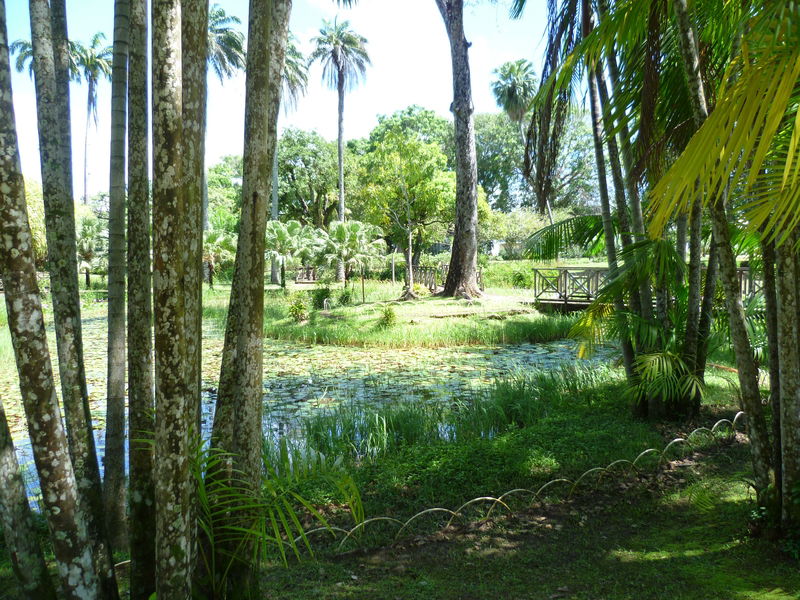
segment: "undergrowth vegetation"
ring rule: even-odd
[[[264,337],[316,344],[393,347],[398,348],[545,342],[565,339],[577,318],[569,315],[542,315],[529,306],[525,295],[515,296],[497,295],[496,291],[507,293],[511,290],[489,290],[488,296],[470,303],[431,296],[408,302],[397,302],[401,287],[370,281],[366,286],[366,303],[362,303],[360,295],[347,288],[329,286],[309,287],[294,286],[291,295],[279,290],[268,290],[265,294]],[[225,322],[228,289],[219,286],[214,290],[206,290],[204,300],[204,319],[209,326],[221,331]],[[389,307],[396,317],[390,321],[385,320]]]

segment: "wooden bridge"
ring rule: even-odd
[[[445,281],[446,282],[449,265],[442,265],[439,267],[423,267],[419,266],[413,268],[413,272],[414,282],[425,286],[433,293],[435,293],[444,286]],[[479,288],[484,291],[482,273],[479,268],[476,273],[476,277]]]
[[[560,308],[567,311],[571,311],[584,309],[596,299],[599,291],[605,284],[609,271],[607,267],[557,267],[553,268],[533,268],[533,290],[535,301],[541,304]],[[761,292],[763,288],[763,282],[747,267],[739,267],[737,271],[741,293],[744,298],[751,297]]]

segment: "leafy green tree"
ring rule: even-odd
[[[339,187],[338,210],[340,222],[345,220],[344,141],[344,103],[345,91],[353,88],[365,76],[367,66],[371,64],[366,48],[367,39],[352,30],[348,21],[339,22],[324,21],[318,36],[311,41],[316,45],[309,58],[309,63],[320,62],[323,67],[323,77],[331,88],[336,90],[338,95],[338,179]]]
[[[207,174],[207,189],[208,203],[207,216],[209,229],[231,233],[237,233],[239,225],[238,215],[241,207],[242,181],[242,156],[227,155],[221,158],[217,164],[210,167]]]
[[[534,200],[533,192],[524,175],[524,146],[514,124],[507,115],[502,114],[479,114],[475,116],[475,129],[478,182],[484,189],[491,205],[494,209],[507,212],[518,206],[530,206]]]
[[[392,239],[406,252],[406,289],[403,297],[413,298],[413,251],[415,239],[419,247],[431,227],[451,222],[455,196],[455,183],[453,173],[446,170],[446,158],[436,142],[427,143],[414,134],[398,128],[386,133],[374,151],[364,158],[364,168],[369,183],[365,186],[364,193],[371,201],[369,207],[372,219],[390,233]]]
[[[414,135],[423,142],[439,144],[442,151],[446,156],[448,167],[452,167],[454,160],[454,150],[453,127],[452,123],[431,110],[422,107],[418,105],[412,105],[406,108],[396,111],[390,115],[379,115],[377,124],[370,133],[368,150],[374,150],[390,132],[399,130],[408,135]]]
[[[278,145],[279,194],[281,210],[284,218],[297,220],[303,224],[313,225],[318,228],[325,228],[335,219],[337,208],[337,176],[336,147],[315,132],[307,132],[293,128],[285,129]]]

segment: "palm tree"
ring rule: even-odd
[[[88,169],[88,139],[89,127],[91,120],[97,127],[97,86],[102,78],[111,79],[113,47],[102,45],[106,38],[105,33],[99,32],[92,37],[89,45],[85,46],[75,42],[75,61],[81,76],[87,85],[86,126],[84,140],[83,201],[85,205],[88,201],[87,173]]]
[[[323,252],[324,260],[329,264],[341,264],[345,266],[347,273],[355,269],[360,269],[362,281],[362,303],[364,299],[364,271],[373,262],[379,259],[385,251],[385,242],[382,238],[383,233],[380,227],[371,224],[358,221],[351,221],[346,223],[338,222],[332,223],[330,228],[323,238],[324,247]],[[345,288],[348,282],[345,278],[344,284]]]
[[[128,98],[127,207],[127,277],[128,405],[129,502],[130,584],[131,600],[148,600],[155,591],[155,515],[153,471],[155,421],[154,416],[152,337],[152,273],[150,227],[151,217],[148,173],[149,149],[147,30],[147,0],[131,0],[130,13]]]
[[[511,120],[519,126],[523,144],[525,144],[524,121],[531,107],[532,101],[536,93],[537,79],[531,62],[526,59],[521,59],[505,63],[493,71],[497,79],[492,82],[492,91],[498,105],[504,110]]]
[[[309,59],[309,63],[320,62],[323,67],[323,79],[327,81],[330,88],[338,92],[338,126],[339,220],[343,222],[345,218],[344,177],[344,133],[343,124],[345,91],[354,88],[365,75],[367,66],[372,64],[366,49],[367,39],[351,30],[349,20],[339,23],[336,19],[332,22],[325,20],[318,36],[314,38],[315,48]]]
[[[209,65],[222,83],[226,78],[230,78],[239,70],[245,70],[245,38],[243,33],[231,25],[241,25],[241,20],[233,15],[228,15],[220,5],[215,3],[209,8],[208,17],[207,59]]]
[[[297,39],[290,31],[287,43],[286,54],[282,79],[282,90],[281,99],[285,113],[291,107],[295,107],[300,96],[306,94],[308,79],[308,63],[296,45]],[[271,220],[277,220],[279,216],[278,205],[278,154],[277,150],[274,154],[272,173]],[[278,263],[274,258],[271,262],[271,283],[275,284],[279,282]]]
[[[261,429],[263,356],[264,246],[270,182],[269,173],[276,147],[278,110],[280,101],[280,80],[288,35],[291,0],[254,1],[249,21],[245,109],[246,131],[243,156],[243,198],[249,199],[242,207],[240,225],[222,358],[219,387],[215,410],[212,437],[213,443],[233,456],[234,466],[251,490],[259,489],[263,466]],[[258,579],[251,565],[237,564],[230,572],[231,581],[236,581],[241,592],[247,591],[258,597]],[[232,548],[219,548],[220,553],[229,552]],[[247,555],[249,550],[245,547],[241,556]]]
[[[519,127],[523,147],[527,147],[527,139],[524,123],[529,112],[536,93],[537,79],[531,62],[525,59],[521,59],[511,62],[506,62],[493,72],[497,78],[492,84],[492,90],[497,103],[514,123]],[[550,200],[547,190],[552,190],[551,178],[546,178],[549,182],[545,185],[535,185],[545,179],[537,174],[532,182],[537,194],[537,198],[540,211],[546,207],[551,226],[553,222]],[[551,139],[549,140],[535,140],[539,145],[548,149],[555,148],[556,153],[561,140]]]
[[[318,245],[318,238],[314,229],[309,226],[301,225],[297,220],[291,220],[285,223],[275,220],[267,223],[265,238],[265,250],[269,256],[280,264],[280,272],[281,288],[286,289],[285,265],[287,260],[290,260],[302,252],[307,256],[313,254]]]

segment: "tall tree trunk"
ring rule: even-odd
[[[187,380],[188,362],[185,311],[189,291],[185,286],[185,274],[190,262],[190,242],[185,238],[187,215],[183,191],[181,4],[179,0],[160,0],[152,5],[153,178],[154,291],[156,420],[154,473],[156,518],[156,592],[159,598],[189,598],[191,589],[193,534],[189,455],[190,451],[189,430],[193,426]]]
[[[623,249],[630,247],[633,242],[628,210],[628,206],[625,191],[625,184],[617,139],[615,132],[616,126],[610,112],[611,108],[610,101],[602,65],[598,64],[596,71],[597,84],[600,100],[600,105],[603,115],[603,126],[605,131],[610,132],[606,136],[606,142],[608,158],[611,168],[618,224]],[[629,290],[631,311],[637,315],[642,316],[641,300],[638,285]],[[623,258],[626,262],[630,260]]]
[[[763,290],[765,301],[765,316],[768,345],[770,397],[772,438],[772,464],[774,472],[775,488],[780,500],[782,493],[781,409],[780,380],[780,347],[778,315],[778,305],[776,271],[776,253],[774,241],[766,239],[766,235],[762,230],[762,236],[760,242],[763,260]]]
[[[56,600],[55,589],[48,573],[34,524],[24,482],[11,437],[1,399],[0,400],[0,519],[3,537],[13,572],[25,597],[46,600]],[[0,0],[0,20],[4,20],[2,0]],[[5,30],[4,21],[0,26]]]
[[[64,157],[62,161],[63,175],[66,189],[73,195],[72,148],[72,142],[70,100],[69,86],[70,78],[70,56],[68,38],[66,12],[66,0],[50,0],[51,24],[53,41],[56,88],[59,97],[58,108],[60,117],[62,150]]]
[[[617,260],[615,234],[611,214],[610,200],[606,175],[604,152],[602,143],[603,137],[603,130],[599,89],[595,70],[591,67],[588,71],[589,92],[595,155],[597,167],[604,235],[609,269],[614,272],[618,269]],[[634,381],[634,351],[625,325],[624,316],[625,308],[622,296],[617,296],[614,301],[615,310],[620,327],[623,333],[621,343],[622,349],[623,363],[628,381]],[[582,27],[584,37],[588,36],[592,28],[591,13],[587,0],[583,0],[582,7],[583,20]]]
[[[62,397],[67,429],[70,456],[78,488],[79,504],[88,528],[96,570],[101,582],[103,597],[116,598],[117,590],[102,514],[102,490],[93,434],[84,369],[76,247],[75,217],[70,178],[66,178],[66,165],[71,163],[71,149],[66,147],[63,137],[68,126],[60,121],[68,111],[68,92],[58,87],[59,78],[63,83],[64,75],[57,76],[52,33],[53,16],[46,0],[30,0],[30,11],[37,103],[37,114],[50,278]],[[57,12],[58,31],[66,35],[65,13],[59,0]]]
[[[186,288],[191,291],[186,298],[186,331],[190,370],[188,374],[192,430],[192,434],[199,438],[200,430],[201,348],[202,284],[202,209],[205,144],[207,90],[207,60],[208,0],[182,0],[182,89],[183,131],[182,135],[185,190],[184,201],[187,213],[186,226],[186,236],[190,253],[185,276]]]
[[[736,260],[731,247],[729,226],[722,195],[711,203],[712,232],[719,256],[720,276],[725,292],[733,347],[735,353],[743,408],[747,414],[755,478],[759,492],[763,492],[770,483],[770,455],[768,434],[762,408],[758,380],[758,370],[750,343],[745,322],[736,268]],[[693,114],[698,127],[706,120],[708,112],[694,31],[690,23],[686,0],[675,0],[674,5],[678,26],[678,35]]]
[[[798,235],[794,234],[777,248],[777,273],[778,345],[780,365],[779,382],[781,408],[780,420],[781,442],[781,524],[784,531],[790,531],[800,523],[800,508],[796,503],[797,498],[796,489],[800,481],[800,454],[797,450],[800,446],[800,345],[798,341],[798,330],[797,313],[798,309],[796,245]]]
[[[129,16],[129,0],[114,0],[114,32],[112,78],[109,208],[108,307],[107,401],[103,492],[107,527],[112,546],[120,549],[125,547],[127,537],[125,467],[125,368],[126,364],[125,313],[125,173],[126,105]]]
[[[4,0],[0,0],[0,171],[5,175],[0,191],[0,266],[10,333],[19,377],[20,391],[27,420],[30,437],[63,595],[68,598],[102,597],[93,557],[84,508],[80,505],[78,490],[59,409],[46,335],[33,253],[15,125]],[[55,84],[48,4],[30,3],[37,85],[37,105],[45,98],[52,100]],[[42,576],[40,559],[29,548],[21,558],[32,570],[26,574],[35,581],[31,584],[42,591],[44,598],[53,597],[46,578]],[[51,184],[64,180],[57,146],[48,144],[43,151],[43,163],[55,163],[48,172]],[[58,118],[53,101],[43,111],[44,123],[57,128]],[[24,515],[20,515],[23,520],[12,526],[24,535]],[[3,507],[4,524],[13,507]],[[13,493],[13,488],[2,483],[5,493]],[[77,288],[77,269],[72,274]],[[6,443],[2,456],[8,456]],[[30,536],[27,543],[35,542],[35,537]],[[22,509],[17,498],[16,510]]]
[[[471,82],[468,51],[470,46],[465,37],[463,23],[463,0],[435,0],[442,16],[450,44],[453,81],[453,102],[450,106],[454,116],[456,160],[456,190],[455,225],[449,270],[442,295],[451,296],[458,294],[474,297],[483,295],[477,283],[477,171],[473,106],[471,92]]]
[[[255,494],[260,489],[261,463],[263,383],[263,321],[264,243],[272,161],[276,146],[281,81],[292,0],[250,0],[245,115],[245,136],[243,158],[243,196],[242,211],[225,337],[219,387],[212,439],[214,445],[232,454],[235,465]],[[236,583],[236,594],[243,596],[248,593],[258,596],[258,580],[248,564],[235,564],[230,576]]]
[[[339,68],[337,79],[338,107],[338,130],[337,143],[338,165],[338,217],[341,222],[345,222],[344,172],[344,130],[343,126],[344,110],[345,82],[345,74],[343,68]],[[342,281],[346,279],[345,264],[340,260],[337,264],[337,280]]]
[[[631,212],[632,226],[632,231],[638,240],[642,240],[646,238],[640,194],[635,177],[633,151],[630,140],[631,136],[626,119],[620,119],[620,147],[624,169],[624,181],[626,193]],[[639,286],[639,294],[641,306],[641,314],[644,319],[651,319],[653,315],[653,296],[649,282],[643,281]],[[613,50],[609,50],[607,54],[609,71],[611,79],[611,92],[612,96],[616,95],[619,88],[619,71],[616,56]]]
[[[87,206],[88,202],[88,141],[91,116],[91,110],[90,106],[91,98],[91,91],[88,91],[89,97],[87,100],[87,110],[84,135],[84,150],[83,181],[83,192],[82,203]]]
[[[277,146],[273,157],[272,176],[271,207],[271,219],[277,221],[278,219],[278,204],[279,200],[278,195],[278,157]],[[280,284],[278,272],[278,263],[276,259],[272,257],[271,264],[271,271],[270,280],[272,284]]]
[[[719,267],[717,244],[712,241],[707,264],[705,285],[699,320],[697,353],[693,367],[696,376],[703,380],[706,368],[709,340],[713,318],[714,299],[716,295]],[[695,412],[699,411],[699,397]]]
[[[128,335],[129,495],[129,533],[131,564],[130,575],[131,600],[148,600],[155,590],[155,518],[153,467],[153,434],[155,430],[153,384],[152,339],[152,271],[150,235],[149,156],[149,124],[147,80],[147,0],[131,0],[130,15],[128,110],[128,296],[127,317]]]

